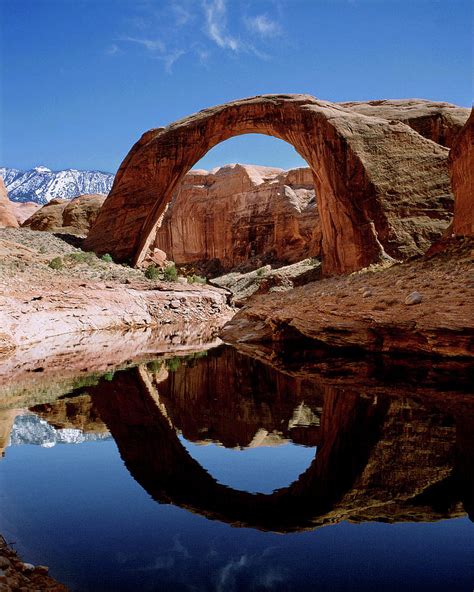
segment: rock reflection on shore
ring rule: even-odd
[[[472,365],[461,361],[388,359],[381,357],[335,358],[321,352],[281,353],[261,348],[243,353],[225,346],[200,353],[162,356],[113,373],[109,371],[77,389],[72,381],[59,399],[49,395],[28,410],[58,429],[78,429],[85,433],[111,433],[130,475],[158,502],[171,503],[207,517],[239,526],[282,532],[305,530],[341,521],[433,521],[467,514],[473,519],[474,399],[471,389]],[[290,442],[317,447],[317,454],[309,466],[292,484],[265,495],[232,489],[217,481],[187,452],[180,439],[180,435],[192,442],[214,442],[233,449]],[[8,395],[3,396],[0,443],[5,447],[16,412],[8,408]],[[38,372],[30,388],[41,389],[41,377],[51,386],[51,374]],[[126,357],[127,347],[119,352],[123,361]],[[64,383],[61,378],[56,384],[58,390]],[[23,400],[28,400],[27,391],[23,390]]]

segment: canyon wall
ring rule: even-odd
[[[452,186],[455,198],[455,212],[453,224],[453,230],[456,235],[474,236],[474,108],[467,122],[457,137],[452,148],[449,159],[451,174]]]
[[[179,264],[185,264],[215,260],[217,269],[224,272],[251,261],[257,267],[267,262],[292,263],[308,257],[318,257],[320,253],[321,229],[312,175],[309,168],[302,168],[285,171],[281,169],[253,165],[231,164],[209,171],[193,170],[184,177],[168,208],[158,229],[152,246],[166,252],[168,258]]]

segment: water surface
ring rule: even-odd
[[[4,396],[0,425],[9,434],[0,467],[0,530],[27,561],[49,565],[52,575],[76,591],[172,590],[201,591],[238,591],[471,590],[474,582],[473,502],[474,402],[469,386],[473,368],[416,361],[311,356],[309,352],[266,356],[263,350],[249,356],[225,346],[196,355],[160,357],[137,366],[73,383],[61,396],[49,398],[43,384],[40,399],[28,393],[35,406],[10,409]]]

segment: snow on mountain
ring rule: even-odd
[[[98,433],[86,433],[78,429],[72,428],[56,429],[43,419],[31,414],[17,416],[13,425],[10,436],[10,446],[15,445],[28,444],[39,445],[46,448],[49,448],[58,444],[78,444],[85,442],[111,439],[110,432]]]
[[[114,178],[114,174],[97,171],[84,171],[72,169],[53,171],[44,166],[38,166],[30,170],[26,171],[5,167],[0,167],[0,174],[3,178],[11,200],[18,202],[32,201],[43,205],[55,198],[71,199],[79,195],[98,193],[109,194]]]

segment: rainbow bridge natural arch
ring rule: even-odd
[[[425,138],[404,123],[361,114],[348,107],[316,99],[309,95],[264,95],[224,104],[204,110],[163,128],[148,130],[132,148],[119,168],[112,190],[84,244],[84,248],[101,253],[109,253],[118,261],[128,260],[137,265],[144,259],[163,212],[182,178],[211,148],[230,137],[250,133],[266,134],[287,141],[305,159],[312,170],[321,218],[323,264],[325,273],[341,273],[353,271],[379,260],[386,252],[394,257],[402,253],[407,236],[392,220],[394,210],[402,203],[422,204],[434,192],[449,192],[450,185],[447,170],[447,149]]]

